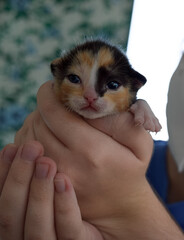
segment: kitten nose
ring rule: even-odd
[[[84,98],[89,102],[87,103],[92,103],[98,98],[96,96],[84,96]]]
[[[96,92],[94,88],[90,87],[86,88],[83,94],[85,100],[86,99],[90,105],[92,103],[96,100],[97,100],[98,97]]]

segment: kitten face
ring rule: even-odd
[[[132,69],[125,55],[116,47],[110,45],[102,41],[98,40],[96,41],[89,41],[76,47],[63,57],[55,60],[51,64],[51,69],[55,79],[54,88],[58,99],[70,110],[74,111],[84,117],[93,119],[120,112],[128,109],[131,104],[135,101],[137,91],[147,80],[139,73]]]

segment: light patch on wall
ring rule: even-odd
[[[183,12],[184,6],[184,0],[134,0],[134,5],[131,24],[128,46],[127,54],[133,67],[145,76],[148,80],[145,86],[139,91],[138,97],[146,100],[150,105],[152,109],[160,121],[163,127],[162,131],[156,135],[152,134],[154,139],[167,140],[168,138],[166,119],[166,109],[168,86],[173,73],[175,70],[181,57],[182,52],[184,49],[184,16]]]

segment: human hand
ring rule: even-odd
[[[65,175],[60,173],[56,174],[56,167],[54,161],[43,156],[43,148],[39,143],[34,141],[20,146],[19,148],[15,145],[7,145],[0,153],[0,239],[7,240],[24,240],[28,239],[59,240],[71,239],[78,240],[113,240],[142,238],[152,240],[157,238],[168,239],[174,239],[180,240],[184,237],[175,224],[168,217],[160,220],[157,211],[162,213],[160,215],[165,217],[165,213],[158,203],[154,201],[148,202],[153,204],[154,212],[158,218],[158,224],[151,225],[154,219],[154,214],[150,216],[152,212],[148,212],[149,217],[145,214],[141,214],[147,222],[140,222],[141,218],[131,223],[126,224],[125,218],[122,222],[118,219],[121,224],[116,226],[116,235],[111,230],[113,222],[109,222],[110,232],[103,228],[101,232],[96,228],[87,222],[83,221],[80,212],[75,193],[69,178]],[[159,220],[166,225],[160,224]],[[135,219],[138,217],[135,214]],[[136,221],[136,226],[134,225]]]
[[[8,145],[1,151],[0,158],[0,239],[6,240],[7,239],[29,239],[34,236],[38,239],[41,233],[47,238],[44,239],[54,239],[53,210],[53,190],[52,181],[57,168],[53,162],[50,169],[47,169],[47,159],[42,157],[43,155],[43,148],[39,143],[33,142],[20,146],[19,148],[14,145]],[[40,167],[43,167],[42,175],[47,173],[47,179],[45,180],[45,184],[41,181],[42,179],[33,174],[35,166],[36,159],[38,160],[36,170],[37,174]],[[46,192],[51,193],[46,196]],[[47,224],[47,229],[43,226]],[[34,151],[31,151],[32,147]],[[35,191],[39,189],[39,192]],[[42,208],[39,208],[40,204]]]
[[[102,236],[96,228],[88,223],[82,220],[75,193],[69,178],[62,173],[56,173],[56,167],[55,162],[50,159],[43,156],[43,148],[38,142],[32,141],[18,147],[12,144],[5,147],[0,153],[0,239],[7,240],[24,240],[28,239],[59,240],[71,239],[80,240],[101,240]]]
[[[16,143],[20,143],[33,138],[41,142],[44,147],[46,156],[53,158],[57,162],[58,171],[64,171],[71,179],[76,191],[83,218],[91,220],[112,215],[122,215],[126,213],[131,213],[133,204],[137,204],[137,196],[140,196],[145,190],[146,183],[145,174],[152,152],[152,140],[148,133],[141,127],[136,127],[131,114],[126,112],[119,115],[107,117],[102,119],[90,120],[87,122],[77,115],[66,111],[60,103],[56,99],[52,89],[52,85],[49,81],[41,87],[38,94],[38,110],[33,113],[25,122],[23,127],[17,134],[16,139]]]

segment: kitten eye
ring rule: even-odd
[[[107,84],[107,88],[111,90],[117,90],[120,86],[120,84],[119,83],[115,81],[112,81]]]
[[[77,75],[73,74],[69,74],[71,75],[68,75],[68,79],[71,83],[78,84],[82,81],[80,79]]]

